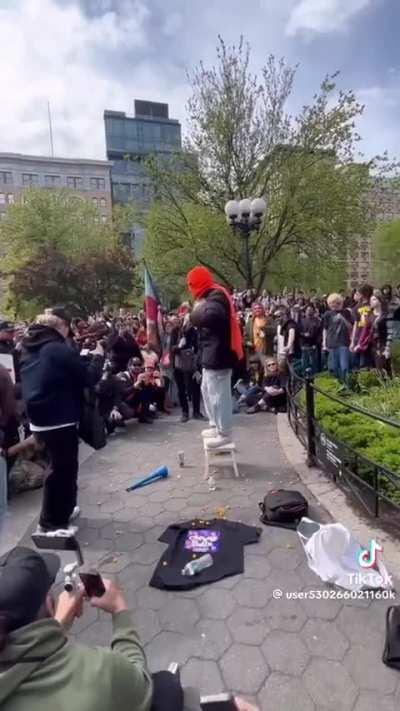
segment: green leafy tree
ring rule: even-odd
[[[375,231],[372,241],[372,256],[373,276],[375,283],[382,285],[390,282],[394,286],[400,283],[400,218],[390,222],[383,224]]]
[[[259,78],[250,72],[250,48],[241,40],[238,47],[228,47],[219,39],[217,67],[208,68],[201,63],[190,76],[192,92],[188,105],[189,133],[183,154],[172,157],[170,161],[149,161],[158,201],[148,217],[145,256],[152,269],[168,283],[172,273],[177,286],[186,268],[198,262],[211,267],[219,278],[229,285],[263,287],[278,258],[291,254],[323,260],[329,252],[335,260],[341,260],[355,235],[369,233],[375,217],[366,204],[371,171],[376,182],[389,167],[388,160],[363,161],[356,153],[359,137],[355,125],[363,110],[352,91],[343,91],[338,88],[335,75],[326,77],[309,105],[305,105],[296,116],[289,115],[286,105],[293,88],[296,70],[269,56]],[[227,200],[263,196],[267,199],[267,213],[259,232],[253,232],[249,241],[249,268],[244,257],[244,240],[237,234],[233,235],[224,218],[224,205]]]
[[[102,224],[95,206],[67,191],[48,191],[35,189],[27,192],[22,203],[12,206],[0,226],[0,246],[3,256],[1,274],[7,286],[6,304],[9,310],[20,316],[32,316],[40,309],[54,303],[67,303],[73,306],[76,312],[90,313],[100,309],[106,304],[120,306],[128,300],[134,286],[135,264],[132,252],[123,242],[124,225],[129,223],[130,216],[118,210],[115,217]]]

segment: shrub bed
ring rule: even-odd
[[[317,392],[315,398],[316,420],[325,431],[374,463],[383,466],[398,476],[400,485],[400,429],[393,427],[346,409],[346,403],[360,406],[372,413],[390,418],[400,422],[400,378],[384,381],[373,371],[362,371],[352,378],[349,392],[343,392],[340,384],[331,375],[323,374],[316,377],[315,383],[320,389],[341,399],[344,405],[332,401]],[[384,477],[380,475],[379,484],[382,491],[395,503],[400,504],[400,491]],[[372,470],[366,465],[361,465],[359,473],[368,483],[372,484]],[[304,407],[304,392],[300,395]]]

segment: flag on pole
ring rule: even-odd
[[[155,285],[147,266],[145,265],[144,275],[145,289],[145,309],[148,345],[149,344],[159,352],[160,346],[160,340],[158,326],[158,307],[160,303]]]

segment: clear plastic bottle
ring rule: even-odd
[[[208,488],[210,492],[212,492],[216,491],[217,487],[216,485],[216,481],[214,476],[210,475],[208,478]]]
[[[182,575],[189,576],[193,576],[208,568],[212,566],[214,561],[212,556],[209,554],[205,554],[199,558],[191,561],[186,564],[182,571]]]

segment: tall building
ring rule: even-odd
[[[25,190],[31,187],[35,187],[47,189],[56,189],[67,188],[74,191],[86,199],[92,201],[99,211],[99,217],[104,221],[110,216],[112,207],[110,170],[112,165],[107,161],[57,158],[41,156],[33,156],[14,153],[0,153],[0,220],[4,216],[8,206],[20,200]]]
[[[145,101],[134,100],[135,117],[127,116],[124,112],[105,110],[104,115],[107,158],[112,162],[111,177],[113,202],[125,204],[133,202],[145,211],[150,207],[153,195],[150,180],[144,163],[149,156],[155,156],[161,160],[165,156],[180,152],[182,148],[181,135],[181,126],[178,120],[169,118],[169,109],[168,104]],[[137,226],[132,226],[132,236],[135,250],[139,252],[143,236],[143,230]]]
[[[372,281],[372,241],[370,235],[364,235],[357,239],[351,249],[348,256],[347,271],[347,286],[349,290],[353,289],[362,284]],[[372,188],[370,195],[370,203],[375,212],[378,222],[389,222],[400,217],[400,191],[397,183],[393,181],[388,181]]]

